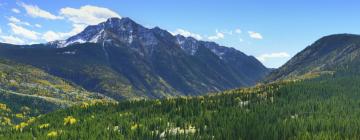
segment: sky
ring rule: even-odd
[[[232,47],[256,58],[269,68],[276,68],[282,65],[297,53],[305,48],[321,37],[332,34],[345,33],[360,34],[360,2],[355,0],[354,1],[344,0],[220,0],[183,0],[0,0],[0,42],[16,44],[29,44],[42,43],[55,40],[65,39],[80,32],[88,25],[98,24],[110,17],[128,17],[132,19],[143,26],[151,28],[157,26],[166,30],[174,34],[180,34],[207,41],[213,41],[223,46]]]

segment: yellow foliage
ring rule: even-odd
[[[58,132],[54,131],[52,131],[48,133],[47,136],[50,137],[57,137],[58,136]]]
[[[45,80],[36,80],[36,82],[42,85],[48,86],[52,86],[52,85],[49,81]]]
[[[48,123],[44,124],[39,125],[39,128],[42,129],[47,128],[51,125]]]
[[[12,111],[6,106],[8,105],[0,103],[0,110],[3,110],[8,112]]]
[[[95,99],[93,100],[92,100],[84,102],[81,103],[80,107],[85,109],[91,106],[100,105],[109,105],[111,103],[115,104],[117,103],[110,102],[106,100],[99,99]],[[78,98],[82,98],[84,97],[80,97]]]
[[[2,125],[11,125],[12,123],[11,124],[11,119],[7,117],[3,117]]]
[[[29,125],[28,124],[28,123],[25,122],[21,122],[21,123],[15,126],[15,129],[18,131],[22,131],[23,128]]]
[[[69,116],[65,118],[64,119],[64,125],[69,125],[67,124],[71,125],[76,123],[77,121],[74,117],[70,116]]]
[[[131,127],[131,130],[135,130],[139,128],[141,125],[135,123],[135,125],[134,123]]]
[[[16,117],[21,119],[24,118],[24,115],[20,113],[19,113],[15,115]]]
[[[74,90],[73,87],[72,87],[69,85],[65,83],[60,84],[62,85],[56,85],[53,87],[60,89],[61,89],[65,92],[70,92]]]
[[[88,104],[90,103],[84,102],[81,104],[81,108],[87,109],[90,105]]]
[[[27,120],[27,124],[28,122],[29,124],[34,122],[36,118],[34,117],[30,117],[28,121]]]

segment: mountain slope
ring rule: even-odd
[[[344,34],[337,34],[324,37],[320,39],[296,55],[284,65],[278,69],[273,71],[265,80],[267,82],[284,79],[297,77],[302,75],[318,73],[329,72],[340,72],[348,74],[350,73],[357,72],[360,68],[360,35]]]
[[[49,73],[73,82],[81,86],[90,91],[100,92],[107,96],[117,99],[132,98],[155,98],[182,95],[199,95],[208,92],[214,92],[233,88],[253,85],[264,77],[268,73],[268,69],[253,57],[231,48],[223,47],[211,42],[205,42],[179,36],[174,36],[168,32],[157,27],[150,29],[144,27],[140,25],[128,18],[110,18],[105,22],[95,25],[89,26],[82,32],[66,40],[52,42],[45,44],[26,46],[14,46],[6,44],[0,44],[0,58],[5,58],[31,65],[40,68]]]
[[[35,114],[44,113],[68,106],[72,105],[86,101],[97,99],[108,99],[98,94],[89,92],[77,86],[58,77],[53,76],[37,68],[30,66],[13,62],[8,60],[0,59],[0,102],[8,105],[13,110],[19,110],[25,107],[29,108],[33,110]]]

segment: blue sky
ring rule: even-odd
[[[213,0],[112,0],[20,0],[0,0],[0,41],[17,44],[40,43],[57,39],[63,39],[79,32],[86,26],[90,24],[95,24],[111,16],[128,17],[147,27],[151,27],[158,26],[173,33],[178,33],[198,38],[203,40],[214,41],[222,45],[235,48],[249,55],[253,55],[263,62],[268,67],[279,67],[294,55],[319,38],[326,35],[341,33],[347,33],[360,34],[360,20],[359,16],[360,2],[355,1],[337,0],[223,0],[219,1]]]

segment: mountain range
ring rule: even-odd
[[[174,96],[202,95],[211,92],[217,92],[234,88],[251,86],[262,80],[270,71],[258,61],[255,57],[247,55],[233,48],[221,46],[213,42],[200,41],[190,37],[186,37],[179,35],[173,35],[167,31],[157,27],[149,29],[135,22],[129,18],[111,18],[106,21],[99,24],[86,27],[82,32],[67,39],[55,41],[43,44],[27,45],[22,45],[0,44],[0,59],[8,60],[30,66],[39,69],[52,76],[57,77],[72,84],[82,88],[90,92],[96,92],[116,100],[142,98],[158,98]]]
[[[0,139],[202,139],[358,139],[360,127],[359,113],[360,95],[360,35],[348,34],[336,34],[323,37],[307,47],[278,69],[267,69],[258,60],[235,49],[219,45],[213,42],[202,41],[179,35],[174,35],[157,27],[148,29],[128,18],[111,18],[97,25],[88,26],[84,31],[67,39],[50,42],[44,44],[24,45],[0,44]]]

